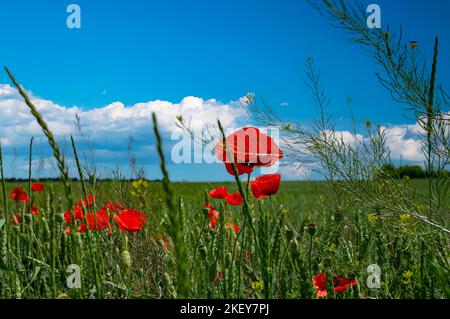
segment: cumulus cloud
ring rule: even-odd
[[[159,128],[165,136],[165,146],[168,155],[175,142],[170,140],[171,133],[180,129],[176,126],[176,117],[181,115],[193,130],[199,130],[208,125],[214,126],[219,118],[225,128],[238,128],[253,123],[242,105],[248,103],[248,96],[241,97],[234,101],[224,103],[214,99],[204,99],[192,96],[185,97],[180,102],[173,102],[157,100],[127,105],[118,101],[99,108],[89,109],[59,105],[50,100],[38,97],[29,92],[31,99],[48,124],[51,130],[61,143],[63,150],[67,155],[72,153],[68,142],[70,135],[75,135],[80,143],[80,153],[88,152],[90,148],[95,154],[94,160],[102,165],[113,167],[118,163],[128,165],[128,137],[132,136],[134,141],[133,152],[139,160],[144,158],[150,166],[157,162],[151,124],[151,115],[154,111],[158,115]],[[26,175],[27,167],[28,144],[31,136],[36,136],[36,150],[47,147],[40,156],[45,164],[36,164],[32,166],[40,166],[42,170],[55,171],[55,166],[51,159],[51,153],[47,146],[40,127],[35,120],[16,89],[7,84],[0,84],[0,138],[5,154],[5,159],[14,165]],[[421,132],[419,125],[395,125],[385,126],[386,140],[393,159],[417,162],[423,161],[419,136]],[[302,179],[310,174],[309,168],[300,164],[280,164],[280,171],[284,177],[292,179]],[[368,138],[360,134],[354,134],[349,131],[338,131],[335,136],[350,144],[363,141]],[[89,136],[89,143],[82,143],[76,123],[76,116],[79,119],[83,136]]]

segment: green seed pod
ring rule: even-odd
[[[310,236],[314,236],[316,232],[316,225],[314,224],[309,224],[308,227],[308,232]]]
[[[163,283],[164,287],[169,287],[172,283],[172,281],[169,274],[168,273],[164,273],[163,278]]]
[[[293,240],[294,236],[294,232],[291,228],[287,228],[286,231],[286,237],[289,242]]]
[[[203,259],[206,259],[207,253],[207,248],[205,246],[201,245],[198,247],[199,251],[200,254]]]

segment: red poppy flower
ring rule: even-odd
[[[281,178],[281,174],[270,174],[268,175],[264,175],[256,178],[255,181],[251,182],[250,186],[253,194],[255,198],[263,198],[277,193],[279,189]]]
[[[220,213],[219,212],[215,210],[211,207],[209,212],[208,217],[210,221],[211,228],[214,229],[215,229],[216,224],[219,218]]]
[[[44,191],[44,184],[40,183],[33,183],[31,186],[31,191],[34,192],[39,192]]]
[[[254,181],[250,183],[250,187],[254,198],[258,199],[262,199],[268,197],[262,193],[258,186],[258,183],[255,181]]]
[[[83,210],[81,206],[75,206],[73,209],[75,216],[75,220],[83,220]],[[69,224],[72,223],[72,213],[69,211],[68,211],[64,213],[64,218],[65,222]]]
[[[70,227],[69,226],[65,228],[65,233],[68,237],[70,233]]]
[[[30,200],[28,197],[26,192],[24,190],[23,192],[23,187],[17,187],[11,191],[10,195],[10,199],[17,202],[21,201],[24,202],[29,202]]]
[[[85,207],[92,207],[96,200],[96,199],[97,198],[92,195],[87,195],[87,198],[85,199],[79,200],[76,205],[82,207],[83,203]]]
[[[227,222],[225,225],[226,229],[227,228],[233,229],[235,234],[237,234],[239,232],[240,228],[240,227],[230,222]]]
[[[17,214],[12,216],[11,216],[10,220],[11,224],[17,224],[17,225],[21,223],[21,219],[19,214]]]
[[[210,191],[209,194],[210,197],[218,199],[223,199],[228,195],[228,191],[227,191],[226,187],[222,186],[223,187],[217,187]]]
[[[107,211],[105,212],[118,213],[121,211],[125,209],[121,204],[117,203],[115,203],[108,201],[103,207],[102,205],[102,210]]]
[[[335,277],[337,278],[333,278],[334,291],[337,293],[344,293],[349,287],[354,286],[357,284],[356,280],[348,279],[344,277]]]
[[[105,211],[103,210],[101,210],[96,213],[96,225],[97,229],[101,231],[105,229],[110,227],[110,218],[109,214]]]
[[[114,215],[114,218],[120,230],[124,231],[133,232],[143,229],[142,228],[147,219],[147,217],[144,213],[134,210],[125,210],[120,213],[120,215]]]
[[[215,286],[218,282],[222,281],[223,275],[224,274],[220,271],[219,271],[216,277],[217,278],[214,278],[213,283]]]
[[[170,244],[167,238],[163,237],[161,237],[157,242],[160,246],[167,250],[170,248]]]
[[[96,229],[97,224],[96,221],[96,215],[95,215],[92,213],[87,213],[86,216],[86,218],[88,225],[89,230],[91,231],[95,229]],[[84,233],[86,230],[86,225],[84,222],[79,226],[78,230],[80,233]]]
[[[245,164],[234,163],[238,171],[238,175],[249,174],[249,175],[253,172],[253,168],[255,167]],[[235,175],[234,172],[231,161],[230,163],[225,163],[225,165],[226,169],[229,174],[234,176]]]
[[[230,204],[231,205],[238,206],[242,204],[243,203],[243,199],[240,193],[236,192],[229,195],[227,195],[225,199],[226,203]]]
[[[71,211],[68,211],[64,213],[64,219],[67,224],[71,224],[72,222],[72,216],[70,212]]]
[[[325,297],[327,296],[326,281],[326,274],[324,273],[320,273],[312,277],[313,285],[315,289],[316,287],[316,296],[319,297]]]
[[[357,284],[356,280],[349,279],[339,276],[341,277],[337,277],[333,278],[333,282],[334,290],[335,293],[344,293],[348,288]],[[327,295],[326,284],[326,274],[324,273],[320,273],[312,277],[313,282],[313,286],[316,288],[317,292],[317,297],[326,297]]]
[[[39,215],[40,213],[40,212],[39,208],[33,205],[31,208],[31,211],[32,215]]]
[[[273,139],[265,134],[261,133],[259,129],[254,127],[245,127],[226,137],[226,148],[222,140],[219,144],[218,142],[215,148],[216,157],[226,164],[227,171],[231,174],[234,175],[231,164],[233,161],[236,165],[240,176],[245,173],[250,174],[255,166],[270,166],[283,157],[283,153],[276,144]],[[226,152],[228,147],[230,152]]]

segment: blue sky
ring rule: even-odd
[[[375,79],[377,67],[366,53],[357,46],[348,42],[343,31],[335,29],[303,0],[220,0],[195,0],[109,1],[105,0],[39,1],[1,1],[0,13],[0,37],[2,41],[0,52],[0,63],[9,67],[24,86],[36,96],[68,108],[75,106],[84,111],[103,107],[118,100],[126,106],[157,100],[179,103],[186,97],[193,96],[206,100],[214,99],[225,104],[235,101],[250,91],[261,95],[282,114],[291,119],[308,122],[315,114],[308,89],[303,85],[303,71],[305,58],[311,55],[322,70],[322,83],[332,101],[330,112],[336,119],[348,117],[345,98],[352,95],[354,113],[358,120],[370,119],[377,123],[397,125],[415,123],[405,117],[404,106],[395,103]],[[445,85],[450,78],[450,60],[442,58],[450,54],[450,2],[443,0],[426,1],[412,0],[379,0],[363,2],[368,4],[375,2],[382,7],[382,25],[396,28],[403,25],[405,39],[417,40],[424,54],[430,56],[435,35],[440,37],[439,81]],[[216,168],[197,165],[187,167],[173,165],[174,179],[189,179],[192,169],[197,170],[196,179],[207,179]],[[66,28],[66,6],[76,2],[81,8],[82,29],[78,30]],[[155,161],[142,152],[141,163],[154,167]],[[0,76],[0,84],[11,83],[4,72]],[[8,146],[5,151],[10,157],[14,149]],[[227,177],[225,173],[214,177],[221,179]],[[18,156],[26,156],[19,147]]]

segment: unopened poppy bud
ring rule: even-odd
[[[286,237],[288,241],[292,241],[294,237],[294,231],[290,228],[289,227],[286,231]]]
[[[122,259],[122,262],[125,268],[127,269],[131,268],[131,258],[130,253],[126,250],[124,251],[123,251],[121,255]]]
[[[163,278],[163,283],[164,287],[169,287],[172,283],[170,276],[168,273],[164,273]]]
[[[198,247],[199,251],[199,252],[202,258],[205,259],[207,255],[207,248],[204,246],[202,245]]]
[[[308,227],[308,231],[310,236],[314,236],[316,231],[316,225],[314,224],[309,224]]]
[[[232,261],[232,257],[231,253],[229,253],[226,255],[225,264],[225,265],[227,268],[231,266]]]

